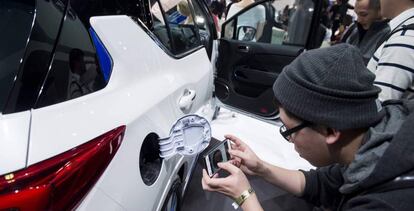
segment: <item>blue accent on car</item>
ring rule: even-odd
[[[171,204],[170,211],[175,211],[175,210],[177,206],[177,195],[174,193]]]
[[[89,30],[94,46],[95,46],[98,59],[101,71],[103,75],[105,81],[108,82],[112,71],[113,62],[111,57],[109,53],[97,35],[95,31],[91,28]]]
[[[177,11],[173,12],[173,13],[169,15],[167,19],[170,24],[178,24],[176,25],[180,24],[187,19],[187,17],[182,15]]]

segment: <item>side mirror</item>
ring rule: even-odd
[[[248,26],[239,26],[237,30],[237,34],[236,35],[238,40],[246,41],[250,41],[254,40],[256,33],[256,29],[254,27]]]

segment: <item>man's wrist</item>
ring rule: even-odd
[[[244,211],[263,211],[263,210],[261,206],[257,197],[256,193],[253,193],[250,197],[246,199],[244,203],[241,205],[241,209]]]
[[[265,162],[266,161],[260,160],[259,165],[258,163],[257,173],[256,171],[257,176],[264,177],[267,173],[267,166]]]
[[[254,194],[254,191],[251,187],[241,193],[239,197],[234,198],[235,203],[239,206],[241,206],[250,196]]]
[[[232,205],[236,209],[240,207],[244,210],[253,210],[257,211],[257,207],[261,207],[255,194],[255,192],[250,186],[250,188],[244,191],[240,194],[240,196],[233,198],[234,202]],[[251,208],[255,208],[256,209],[251,209]]]

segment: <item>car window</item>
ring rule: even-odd
[[[198,1],[194,0],[190,0],[191,3],[194,9],[194,22],[197,26],[201,42],[204,46],[205,45],[207,49],[210,45],[210,39],[212,39],[212,33],[210,27],[209,29],[208,19],[202,9],[201,6]]]
[[[23,111],[33,108],[37,108],[72,99],[98,90],[104,87],[109,79],[112,67],[110,57],[101,43],[99,37],[95,36],[90,24],[90,18],[94,16],[121,15],[127,15],[134,19],[143,17],[141,0],[73,0],[69,1],[65,0],[42,1],[28,0],[2,0],[0,4],[0,27],[3,31],[0,36],[0,93],[0,112],[6,114]],[[78,91],[70,92],[70,80],[77,77],[80,81]],[[80,73],[80,77],[73,75],[73,71]],[[81,70],[75,71],[76,67]]]
[[[2,0],[0,3],[0,29],[3,31],[0,34],[0,104],[0,114],[2,112],[10,92],[14,84],[16,75],[17,75],[26,50],[27,40],[29,39],[34,19],[35,1]]]
[[[41,95],[35,107],[38,108],[62,102],[82,96],[93,92],[102,89],[106,84],[97,56],[88,31],[78,18],[66,18],[62,28],[61,35],[51,65],[51,69],[45,82],[43,88]]]
[[[99,39],[90,26],[89,19],[93,16],[116,15],[125,15],[138,16],[139,11],[138,4],[133,4],[133,1],[107,1],[103,0],[99,1],[91,1],[72,0],[62,27],[60,37],[54,55],[46,81],[45,80],[41,94],[34,108],[39,108],[77,98],[97,91],[105,87],[109,80],[112,67],[110,61],[101,61],[110,59],[108,54],[103,51],[104,56],[108,56],[108,58],[102,58],[101,54],[97,53],[97,48],[101,47],[96,41]]]
[[[192,9],[187,0],[175,1],[162,0],[158,2],[161,4],[154,4],[151,10],[154,17],[154,32],[159,38],[163,44],[166,44],[174,54],[181,54],[191,50],[198,46],[202,45],[201,44],[195,23],[195,18],[193,17],[193,13]],[[165,33],[159,33],[165,31],[169,33],[168,40],[164,37],[163,37]],[[157,19],[159,22],[160,26],[157,26]],[[166,26],[166,30],[162,29]]]
[[[162,11],[158,1],[156,0],[151,0],[151,6],[152,22],[152,26],[149,27],[152,32],[156,35],[161,42],[168,50],[172,51],[172,48],[170,38],[168,31],[169,30],[166,25]]]
[[[308,37],[314,9],[314,4],[312,0],[296,0],[293,5],[281,5],[279,1],[269,2],[264,2],[253,7],[230,19],[228,23],[224,25],[224,38],[235,39],[245,41],[269,43],[283,45],[296,45],[305,46]],[[236,13],[242,9],[234,8],[232,14]]]
[[[70,3],[71,9],[69,15],[73,16],[77,16],[88,29],[90,25],[89,19],[94,16],[120,15],[126,15],[141,18],[141,13],[142,7],[141,0],[71,0]]]

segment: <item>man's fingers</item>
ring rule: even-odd
[[[244,142],[243,142],[238,138],[236,136],[230,135],[225,135],[225,138],[229,139],[230,141],[231,139],[232,144],[232,148],[235,149],[239,149],[243,151],[245,150],[245,146]]]
[[[239,168],[241,166],[241,162],[240,158],[235,158],[229,161],[230,162],[234,165]]]
[[[213,184],[215,183],[211,181],[214,179],[210,178],[210,177],[207,173],[205,169],[203,169],[202,186],[204,190],[213,191],[217,191],[217,186],[215,185]]]
[[[202,188],[205,190],[210,190],[210,189],[206,181],[206,178],[209,177],[206,171],[205,170],[204,168],[203,170],[203,176],[201,181],[202,183]]]
[[[203,175],[202,180],[203,188],[205,184],[206,186],[208,181],[205,181],[210,178],[205,169],[203,169],[202,173]]]
[[[229,139],[230,140],[236,144],[237,145],[241,145],[242,143],[240,139],[235,136],[228,134],[224,136],[226,137],[225,138]]]
[[[203,178],[205,177],[209,177],[209,176],[206,170],[204,169],[202,170]]]
[[[231,174],[237,174],[237,173],[239,170],[239,168],[229,162],[220,162],[222,163],[218,163],[218,167],[219,167],[224,170],[225,170]]]
[[[207,178],[204,180],[205,186],[208,188],[205,190],[216,191],[221,191],[223,187],[225,187],[227,183],[228,183],[227,178]]]
[[[245,173],[251,175],[257,175],[255,173],[246,167],[242,165],[241,167],[240,165],[240,169]]]
[[[247,160],[248,157],[247,157],[246,153],[243,152],[238,150],[228,150],[229,154],[232,156],[239,158],[243,160]]]

